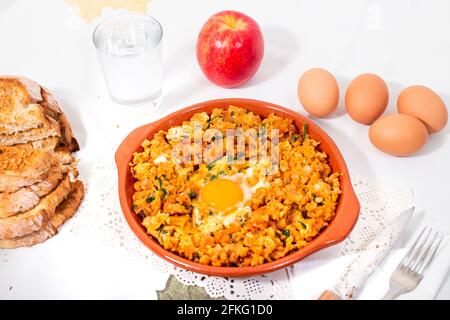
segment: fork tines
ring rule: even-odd
[[[401,262],[400,261],[401,268],[406,269],[407,271],[416,273],[421,276],[430,264],[439,248],[443,239],[443,236],[440,236],[438,241],[438,232],[430,228],[424,227],[420,234]]]

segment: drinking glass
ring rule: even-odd
[[[106,19],[97,26],[93,34],[93,42],[97,50],[99,60],[110,96],[116,102],[122,104],[156,104],[162,93],[163,72],[162,59],[162,42],[163,32],[160,23],[151,16],[137,13],[127,13],[115,15]]]

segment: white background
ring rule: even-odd
[[[151,122],[164,114],[200,101],[225,97],[246,97],[273,102],[306,114],[297,99],[296,87],[299,76],[307,69],[318,66],[326,68],[337,76],[343,90],[352,78],[363,72],[377,73],[386,80],[390,89],[389,113],[394,112],[398,93],[405,86],[415,84],[427,85],[439,93],[450,107],[450,45],[448,39],[450,27],[450,2],[446,0],[294,1],[152,0],[148,10],[164,27],[164,63],[165,71],[164,94],[161,107],[143,117],[133,119],[133,111],[126,111],[109,100],[90,38],[92,31],[99,19],[87,24],[72,13],[63,0],[45,0],[35,1],[17,0],[6,10],[0,11],[0,74],[14,74],[27,76],[43,84],[55,93],[69,117],[81,144],[84,163],[87,169],[98,145],[110,142],[116,145],[122,137],[139,123]],[[155,297],[149,285],[162,287],[164,283],[151,282],[145,275],[145,267],[132,261],[123,261],[112,252],[94,252],[95,244],[66,242],[64,249],[59,245],[68,237],[63,228],[60,235],[42,245],[5,254],[0,251],[0,298],[40,297],[133,298]],[[345,114],[342,102],[337,111],[327,119],[315,120],[334,140],[342,151],[352,174],[371,177],[385,183],[411,187],[415,195],[416,208],[427,215],[443,233],[450,234],[449,182],[450,178],[450,149],[449,128],[430,137],[426,146],[416,155],[406,158],[395,158],[379,152],[368,141],[366,126],[355,123]],[[195,58],[196,39],[201,26],[211,14],[224,9],[236,9],[249,15],[259,22],[264,34],[266,47],[264,60],[259,71],[249,83],[239,89],[222,89],[209,83],[200,71]],[[450,283],[448,278],[437,298],[450,299]],[[103,15],[114,13],[107,9]],[[102,138],[106,132],[107,140]]]

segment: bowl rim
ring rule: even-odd
[[[268,273],[288,266],[323,248],[339,243],[347,237],[356,223],[359,215],[360,205],[351,183],[350,177],[346,163],[337,146],[327,133],[311,120],[292,110],[272,103],[258,100],[242,98],[225,98],[200,102],[171,113],[156,121],[137,128],[126,137],[117,149],[115,157],[118,173],[118,187],[120,204],[124,215],[128,224],[139,240],[153,252],[165,260],[179,267],[202,274],[217,276],[234,277],[250,276]],[[343,191],[339,198],[335,216],[328,226],[306,246],[280,259],[257,266],[239,267],[219,267],[197,263],[182,257],[175,253],[163,248],[152,236],[147,233],[128,203],[129,200],[126,193],[126,179],[130,175],[129,164],[135,151],[140,150],[142,141],[161,129],[162,126],[172,126],[179,125],[181,116],[198,112],[217,104],[223,105],[224,108],[230,105],[234,105],[247,109],[256,108],[281,114],[297,121],[306,122],[310,130],[320,137],[320,142],[328,145],[332,154],[328,154],[329,157],[334,157],[338,165],[341,175],[340,184]]]

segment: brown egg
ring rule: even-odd
[[[357,122],[368,125],[371,124],[383,114],[387,106],[389,98],[388,88],[385,82],[378,76],[374,74],[362,74],[351,81],[346,91],[345,99],[345,103],[348,114]]]
[[[339,99],[339,87],[337,82],[333,75],[326,70],[319,68],[313,68],[303,74],[298,83],[298,95],[300,102],[307,112],[317,117],[324,117],[332,113],[337,107]]]
[[[428,131],[424,124],[416,118],[412,116],[404,114],[391,114],[383,117],[374,122],[369,129],[369,139],[375,147],[384,152],[396,156],[408,156],[419,150],[426,142],[428,137]]]
[[[448,119],[448,112],[444,102],[442,100],[434,91],[424,86],[415,85],[408,87],[401,91],[398,98],[397,103],[398,112],[411,115],[423,121],[427,128],[429,133],[434,133],[440,131],[446,126]]]

